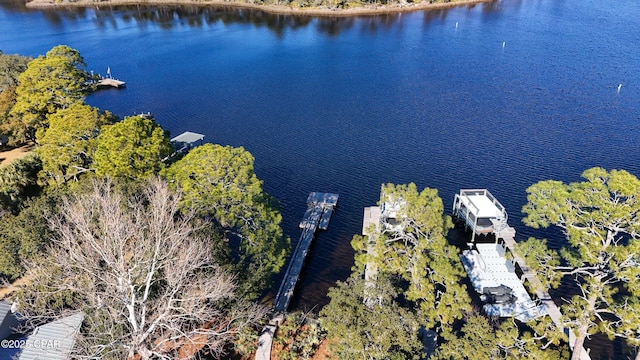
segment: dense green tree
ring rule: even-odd
[[[19,83],[16,89],[16,101],[11,111],[10,115],[14,121],[10,125],[14,137],[24,141],[35,139],[35,132],[40,128],[48,126],[47,116],[70,106],[74,102],[82,101],[85,94],[85,83],[88,75],[83,68],[85,64],[78,51],[63,45],[59,45],[51,49],[45,56],[41,56],[29,62],[27,68],[18,78]]]
[[[422,345],[418,338],[418,332],[419,324],[412,312],[398,305],[396,287],[390,282],[388,277],[380,276],[377,280],[377,285],[375,289],[371,289],[367,296],[374,296],[381,301],[370,306],[365,304],[365,282],[360,276],[352,276],[345,282],[338,282],[335,287],[330,289],[328,295],[331,299],[330,303],[324,307],[320,313],[321,324],[326,329],[331,351],[336,358],[341,360],[364,359],[399,359],[421,359],[425,356],[422,351]]]
[[[10,112],[16,102],[16,89],[18,85],[18,76],[27,69],[27,64],[32,58],[16,55],[11,55],[5,54],[0,51],[0,131],[10,133],[11,121]],[[10,143],[14,142],[12,137],[10,137]]]
[[[192,150],[185,156],[170,166],[165,173],[166,178],[183,192],[182,208],[186,210],[195,209],[201,216],[211,216],[229,236],[239,238],[240,245],[236,252],[240,258],[239,264],[246,276],[247,289],[259,290],[264,288],[272,275],[278,272],[284,263],[288,247],[288,241],[283,235],[280,226],[281,216],[273,199],[262,190],[262,182],[255,176],[253,164],[254,160],[251,154],[242,148],[236,148],[211,144],[205,144]]]
[[[0,203],[3,209],[13,212],[16,212],[23,201],[32,196],[38,195],[41,190],[37,182],[37,174],[42,170],[42,162],[37,154],[31,153],[20,159],[14,161],[0,169]]]
[[[470,310],[470,298],[462,280],[466,275],[459,259],[459,252],[456,247],[448,244],[445,236],[452,223],[450,218],[444,214],[443,203],[436,190],[427,188],[419,193],[414,183],[407,185],[386,184],[382,186],[380,205],[396,206],[395,219],[384,219],[380,231],[369,238],[354,237],[352,244],[356,252],[356,264],[364,265],[370,263],[381,273],[398,275],[408,282],[408,287],[404,294],[408,300],[417,302],[424,320],[423,324],[428,328],[448,325],[461,318],[463,312]]]
[[[8,89],[17,87],[19,75],[27,69],[27,65],[31,58],[14,54],[4,54],[0,49],[0,93],[1,93]]]
[[[9,279],[13,280],[23,275],[24,271],[23,262],[32,261],[42,254],[51,236],[48,226],[47,219],[56,209],[58,198],[55,194],[51,194],[28,200],[24,203],[22,210],[17,215],[7,214],[0,218],[0,272]]]
[[[155,121],[144,116],[139,115],[128,117],[117,123],[103,127],[97,139],[97,146],[94,157],[94,166],[98,175],[116,177],[125,177],[131,179],[147,179],[165,167],[162,160],[172,153],[172,148],[168,135]]]
[[[51,185],[65,183],[70,180],[77,180],[79,175],[92,169],[93,156],[97,147],[97,137],[99,129],[104,125],[112,121],[113,117],[110,113],[100,114],[97,109],[79,102],[73,104],[68,107],[48,116],[49,128],[41,129],[36,133],[38,144],[37,152],[42,160],[43,169],[41,175],[44,181]]]
[[[535,228],[554,225],[562,229],[569,244],[559,252],[549,249],[543,241],[531,239],[519,246],[519,250],[532,268],[542,274],[546,284],[557,286],[562,277],[575,283],[579,291],[561,307],[565,323],[576,335],[575,349],[582,349],[585,337],[600,330],[612,337],[616,336],[626,338],[628,342],[636,347],[640,345],[640,234],[640,180],[628,172],[615,170],[608,172],[601,168],[591,168],[582,174],[585,181],[567,184],[552,180],[542,181],[527,188],[528,202],[523,209],[526,224]],[[573,360],[579,359],[579,350],[572,355]],[[640,359],[640,351],[635,358]]]
[[[542,343],[540,338],[530,331],[521,332],[516,323],[507,319],[501,322],[491,321],[481,314],[474,314],[466,318],[464,324],[458,334],[451,332],[444,332],[442,341],[431,360],[484,360],[505,359],[518,360],[522,359],[539,360],[553,360],[566,358],[568,354],[564,354],[559,350]]]
[[[7,132],[11,130],[10,112],[14,105],[16,101],[16,86],[10,87],[0,92],[0,131]]]

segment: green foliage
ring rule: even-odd
[[[45,56],[41,56],[29,62],[27,68],[19,77],[19,84],[16,89],[16,101],[10,113],[14,120],[10,126],[13,136],[23,141],[35,139],[35,133],[38,129],[48,127],[47,116],[61,109],[69,107],[72,103],[82,101],[85,94],[84,84],[87,77],[86,71],[81,68],[85,65],[83,60],[78,51],[63,45],[59,45],[51,49]]]
[[[587,335],[599,330],[612,335],[624,337],[632,344],[639,344],[640,317],[638,313],[637,297],[640,293],[640,272],[638,268],[640,263],[640,180],[624,170],[613,170],[609,172],[601,168],[592,168],[581,174],[586,181],[567,184],[557,181],[542,181],[527,188],[528,200],[522,211],[527,215],[523,222],[534,227],[545,227],[554,225],[562,229],[568,239],[568,246],[561,250],[562,262],[560,266],[553,252],[545,249],[546,245],[542,242],[534,246],[538,261],[535,266],[556,286],[558,277],[566,276],[574,281],[581,291],[562,307],[566,325],[577,331],[579,347]],[[530,239],[527,243],[532,244],[536,240]]]
[[[164,168],[163,159],[171,154],[172,148],[167,133],[154,121],[143,116],[132,116],[112,125],[104,126],[97,139],[97,146],[94,157],[94,166],[99,176],[124,177],[131,179],[147,179]]]
[[[256,351],[259,337],[259,331],[262,329],[255,326],[248,326],[243,328],[237,333],[234,341],[233,342],[234,349],[237,354],[241,355],[243,359],[246,359],[252,354]]]
[[[367,289],[367,294],[380,300],[371,306],[367,306],[364,299],[365,287],[364,281],[360,278],[352,276],[345,282],[339,282],[329,290],[330,303],[323,308],[320,314],[321,325],[327,330],[327,337],[330,342],[330,349],[337,359],[345,360],[358,359],[419,359],[423,358],[422,345],[417,336],[419,324],[414,314],[398,305],[396,300],[397,292],[387,277],[378,277],[376,289]]]
[[[548,249],[546,239],[540,240],[530,237],[527,241],[516,244],[515,249],[516,253],[520,255],[531,269],[536,272],[543,286],[545,291],[549,287],[555,288],[559,286],[562,274],[554,270],[560,265],[560,258],[557,252],[552,250]]]
[[[12,125],[12,121],[10,116],[10,112],[14,105],[16,101],[16,87],[14,86],[6,89],[0,92],[0,131],[10,133]],[[12,138],[9,139],[12,140]]]
[[[39,129],[36,134],[39,146],[36,150],[42,160],[43,169],[41,173],[41,178],[50,185],[59,185],[71,180],[77,181],[80,174],[91,170],[93,156],[97,147],[97,141],[96,137],[100,128],[111,121],[112,117],[109,113],[105,114],[99,114],[97,109],[81,103],[75,103],[68,107],[48,116],[49,125],[47,129]]]
[[[57,200],[57,196],[44,196],[26,202],[24,207],[17,216],[8,214],[0,218],[0,272],[12,280],[22,276],[24,272],[23,263],[33,261],[41,255],[49,241],[51,234],[48,228],[47,219],[49,215],[55,211]]]
[[[27,65],[31,58],[14,54],[4,54],[0,49],[0,93],[1,93],[10,88],[15,88],[18,84],[18,76],[27,69]]]
[[[478,314],[473,314],[466,320],[459,333],[444,332],[444,339],[431,360],[474,360],[503,359],[518,360],[522,359],[541,360],[552,360],[567,358],[566,350],[546,346],[535,333],[529,331],[521,332],[513,321],[507,320],[500,322],[491,322],[485,316]]]
[[[262,191],[262,182],[255,176],[252,155],[242,148],[236,148],[211,144],[205,144],[192,150],[185,156],[170,166],[165,173],[166,178],[180,189],[183,195],[182,208],[194,210],[203,216],[211,216],[231,237],[238,236],[241,244],[237,250],[240,258],[238,269],[242,273],[241,277],[247,281],[240,281],[246,291],[255,291],[266,287],[271,276],[279,271],[284,264],[288,248],[288,241],[283,235],[280,226],[281,217],[274,199]]]
[[[0,51],[0,128],[2,132],[10,132],[11,122],[10,112],[16,102],[16,89],[18,85],[18,76],[27,69],[27,64],[31,59],[27,57],[16,55],[11,55],[5,54]],[[10,142],[12,142],[13,138],[10,136]]]
[[[417,302],[424,317],[426,328],[450,324],[461,317],[463,312],[470,310],[470,301],[466,287],[460,281],[466,276],[459,259],[457,248],[448,244],[445,236],[452,223],[449,217],[444,215],[444,207],[436,189],[427,188],[418,193],[415,184],[403,185],[382,185],[381,206],[396,207],[395,219],[384,219],[380,234],[364,241],[355,238],[352,243],[356,251],[356,264],[365,264],[370,261],[382,273],[400,275],[409,285],[404,294],[408,300]]]
[[[37,183],[37,174],[42,168],[42,162],[37,155],[32,153],[20,159],[16,160],[4,167],[0,168],[0,203],[3,209],[16,212],[23,201],[32,196],[39,195],[40,189]]]
[[[298,359],[310,359],[313,355],[326,335],[324,331],[319,325],[317,320],[307,317],[310,315],[298,312],[287,315],[283,323],[278,327],[274,342],[283,348],[278,352],[278,359],[289,359],[293,360]]]

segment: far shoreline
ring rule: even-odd
[[[490,3],[498,0],[461,0],[444,3],[430,3],[426,2],[383,5],[366,5],[359,7],[346,9],[322,7],[308,8],[298,8],[282,5],[263,5],[251,4],[238,1],[208,0],[111,0],[96,2],[92,0],[79,0],[72,3],[68,2],[61,2],[57,3],[53,0],[33,0],[25,3],[27,8],[38,9],[90,8],[112,7],[133,5],[146,6],[195,6],[221,8],[230,8],[258,10],[277,15],[309,16],[318,17],[345,17],[388,14],[441,9],[484,3]]]

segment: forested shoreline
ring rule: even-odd
[[[336,17],[379,14],[447,8],[448,7],[467,5],[471,6],[478,3],[491,2],[496,0],[424,0],[420,1],[406,0],[227,0],[120,0],[106,0],[102,1],[86,0],[32,0],[26,2],[26,6],[32,8],[115,6],[123,5],[168,6],[178,6],[187,5],[242,8],[259,10],[275,14],[299,15]]]

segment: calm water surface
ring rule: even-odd
[[[325,19],[268,15],[260,12],[201,8],[101,8],[29,12],[12,0],[0,0],[0,50],[36,56],[61,43],[80,50],[90,69],[104,73],[108,65],[115,76],[127,82],[127,89],[99,92],[87,98],[89,103],[123,116],[150,111],[173,135],[188,130],[204,133],[207,141],[245,147],[256,157],[256,171],[267,191],[281,200],[284,230],[296,243],[299,233],[297,224],[303,214],[308,191],[340,192],[340,204],[328,230],[317,237],[292,306],[302,310],[318,309],[327,302],[326,289],[349,275],[353,254],[348,241],[361,229],[362,208],[377,202],[381,182],[408,183],[438,188],[448,209],[458,188],[488,187],[510,211],[510,221],[522,239],[535,233],[521,224],[520,209],[526,201],[525,188],[542,179],[579,180],[581,171],[594,166],[627,170],[640,177],[640,30],[640,2],[611,0],[504,0],[489,4],[438,11],[344,19]],[[598,339],[591,342],[594,359],[625,358],[621,342],[612,343]],[[557,233],[544,233],[555,247],[563,243]],[[454,241],[461,237],[459,230],[450,235]]]

